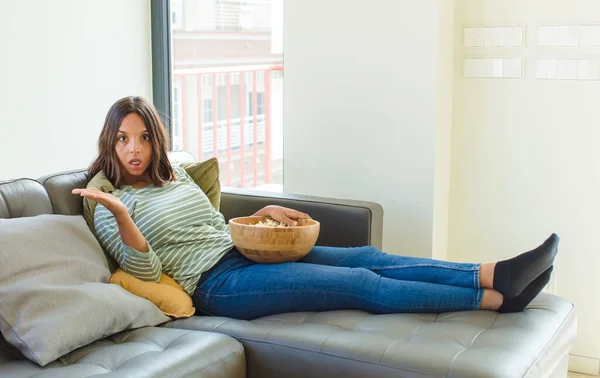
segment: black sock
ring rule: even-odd
[[[559,238],[556,234],[552,234],[544,243],[535,249],[521,254],[511,259],[498,262],[495,267],[494,276],[493,289],[499,292],[506,298],[513,298],[520,294],[529,284],[552,265],[557,252]]]
[[[527,286],[516,298],[505,298],[502,304],[497,311],[501,313],[518,312],[523,311],[526,307],[544,288],[550,280],[553,268],[552,266],[544,272]]]

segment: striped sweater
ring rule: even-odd
[[[157,282],[163,272],[180,284],[188,294],[192,295],[202,273],[214,266],[219,259],[234,246],[223,216],[213,207],[208,198],[182,167],[173,166],[177,181],[167,183],[164,187],[149,186],[136,189],[130,186],[124,186],[112,192],[127,208],[132,219],[146,239],[149,251],[145,253],[135,250],[122,242],[114,215],[99,203],[94,215],[94,224],[97,237],[105,251],[110,254],[123,270],[142,280]]]

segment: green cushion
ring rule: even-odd
[[[87,185],[87,188],[97,188],[104,192],[111,192],[115,188],[102,171],[101,171],[91,179]],[[97,202],[93,200],[84,197],[83,202],[83,214],[86,221],[90,229],[94,231],[94,217],[95,209]]]
[[[181,167],[185,169],[187,173],[191,176],[195,183],[201,188],[208,198],[215,209],[219,210],[220,204],[221,189],[219,177],[219,166],[217,158],[214,157],[202,162],[186,163],[181,163]]]

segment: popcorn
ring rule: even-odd
[[[270,218],[266,218],[264,221],[260,221],[254,225],[260,226],[275,227],[288,227],[288,225],[282,222],[271,219]]]

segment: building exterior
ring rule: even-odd
[[[280,188],[282,181],[282,136],[283,80],[282,27],[281,23],[282,15],[281,0],[171,0],[172,54],[173,78],[173,150],[189,150],[200,160],[215,156],[220,160],[221,182],[224,186],[245,187]]]

